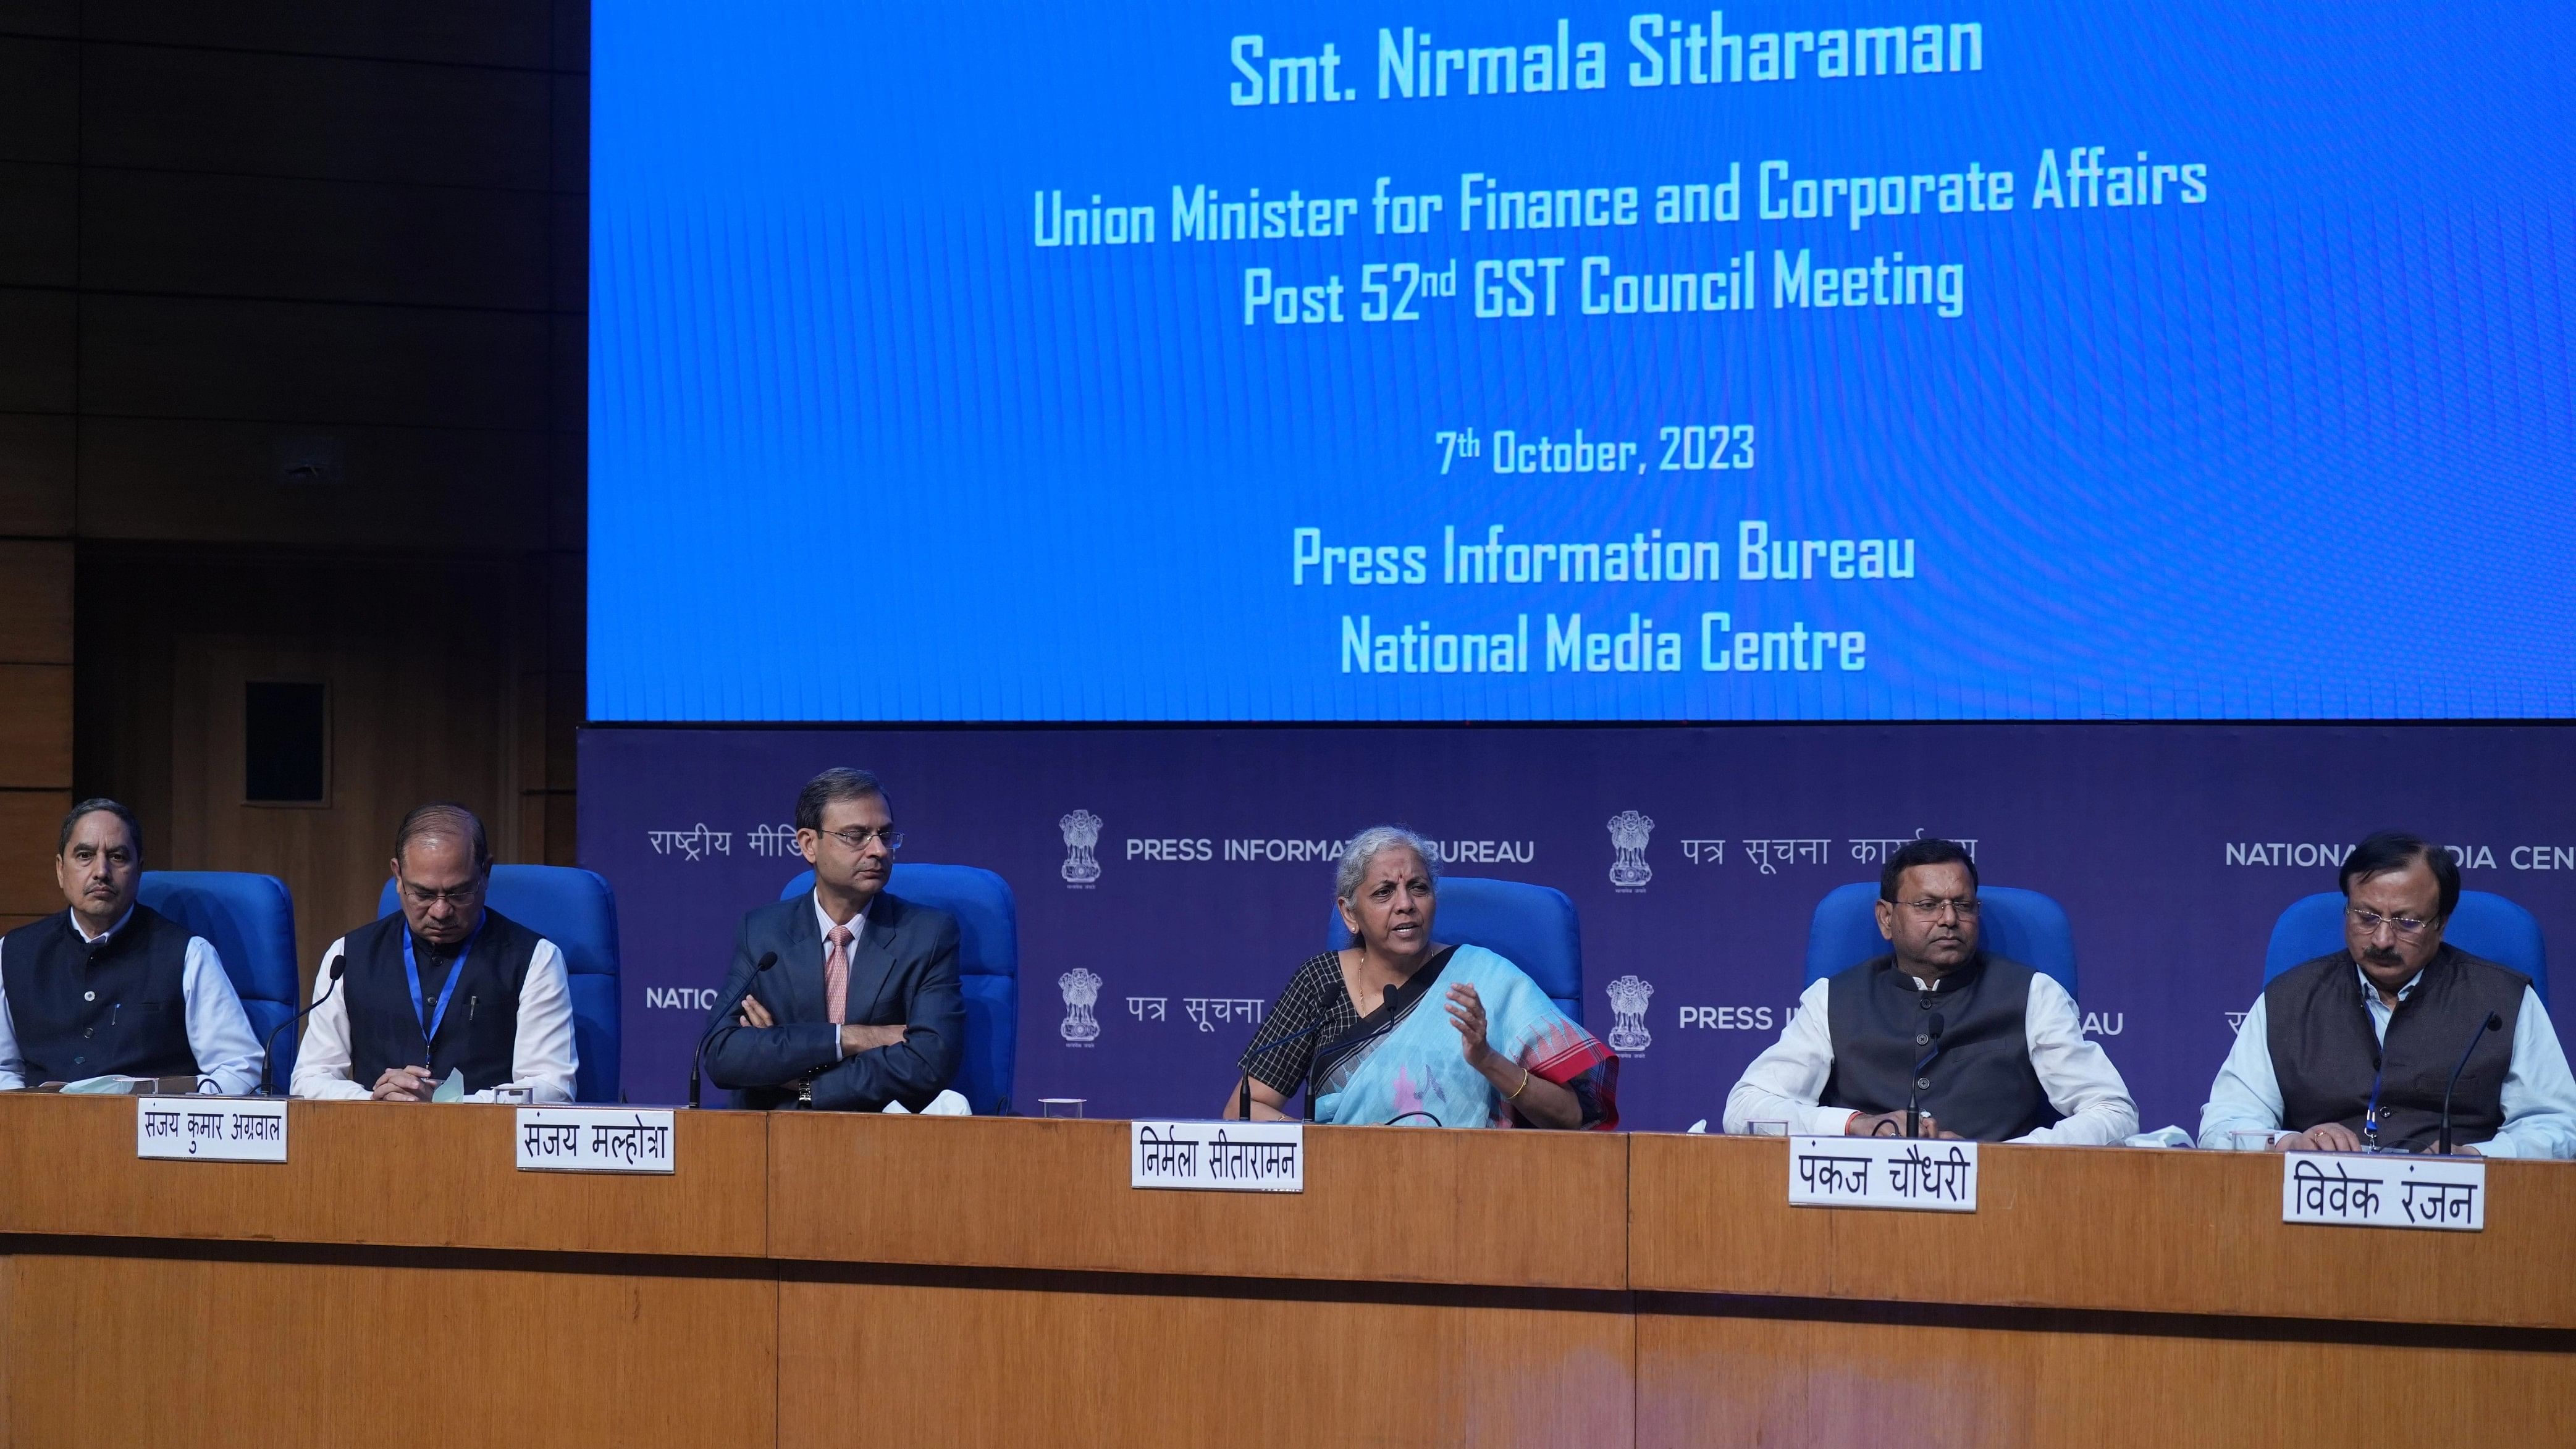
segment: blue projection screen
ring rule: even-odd
[[[590,716],[623,721],[2367,718],[2576,716],[2576,482],[2566,279],[2576,254],[2576,9],[2562,4],[1789,2],[1673,13],[1568,4],[693,4],[605,5],[596,13],[590,391]]]

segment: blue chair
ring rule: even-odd
[[[291,893],[278,877],[246,872],[146,871],[139,880],[138,900],[213,944],[259,1040],[265,1045],[271,1034],[301,1008]],[[270,1082],[282,1092],[292,1074],[298,1043],[293,1032],[280,1038]]]
[[[1584,1020],[1579,916],[1568,896],[1554,888],[1522,882],[1487,878],[1445,877],[1438,882],[1434,933],[1443,942],[1477,945],[1506,957],[1528,975],[1571,1020]],[[1337,904],[1331,908],[1327,947],[1338,950],[1351,940]]]
[[[486,905],[554,942],[565,958],[574,1022],[577,1069],[574,1099],[586,1102],[620,1101],[621,1005],[619,995],[619,944],[613,891],[602,876],[576,867],[494,865]],[[398,911],[397,884],[389,878],[380,896],[380,916]]]
[[[2463,891],[2443,933],[2444,940],[2466,951],[2530,976],[2535,992],[2546,1006],[2548,991],[2545,944],[2540,924],[2530,912],[2505,897],[2482,891]],[[2297,964],[2344,949],[2345,897],[2339,892],[2322,892],[2296,901],[2278,919],[2267,945],[2263,980],[2265,984]]]
[[[960,934],[959,966],[967,1023],[960,1068],[952,1085],[976,1115],[1008,1115],[1015,1075],[1019,999],[1016,903],[1008,883],[996,873],[978,867],[904,862],[894,865],[886,890],[905,900],[944,911],[958,919]],[[811,870],[799,873],[781,892],[781,901],[810,895],[815,881]]]
[[[2072,927],[2062,906],[2044,894],[2019,888],[1980,886],[1981,938],[1984,949],[2020,962],[2055,979],[2071,996],[2080,999]],[[1877,930],[1874,908],[1880,886],[1874,881],[1837,887],[1820,901],[1812,918],[1804,979],[1807,985],[1889,951],[1888,941]]]

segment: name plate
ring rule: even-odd
[[[2485,1163],[2477,1158],[2428,1157],[2394,1154],[2337,1154],[2294,1152],[2284,1154],[2282,1221],[2290,1223],[2467,1231],[2483,1231]]]
[[[1977,1205],[1978,1146],[1976,1142],[1932,1139],[1802,1136],[1792,1137],[1788,1195],[1790,1205],[1974,1212]]]
[[[138,1158],[230,1162],[286,1163],[287,1159],[287,1105],[283,1100],[174,1096],[137,1098]]]
[[[675,1171],[674,1113],[669,1110],[550,1108],[520,1108],[516,1114],[516,1164],[517,1170],[670,1174]]]
[[[1301,1193],[1303,1189],[1303,1122],[1135,1121],[1131,1123],[1131,1188]]]

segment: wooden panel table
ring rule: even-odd
[[[0,1449],[172,1442],[258,1445],[414,1437],[463,1444],[823,1445],[894,1436],[908,1445],[1293,1443],[1682,1445],[2267,1444],[2331,1435],[2363,1442],[2576,1443],[2576,1165],[2492,1163],[2486,1232],[2470,1235],[2283,1226],[2277,1157],[1990,1146],[1975,1215],[1789,1208],[1786,1142],[1696,1137],[1311,1128],[1302,1195],[1139,1192],[1127,1186],[1127,1123],[682,1112],[671,1177],[582,1177],[514,1171],[508,1108],[294,1104],[283,1166],[137,1161],[133,1100],[0,1095]]]
[[[1130,1188],[1126,1122],[778,1116],[771,1138],[771,1238],[780,1266],[781,1446],[840,1444],[886,1408],[888,1384],[900,1384],[908,1434],[936,1444],[1626,1444],[1632,1436],[1633,1332],[1625,1295],[1626,1139],[1607,1135],[1310,1127],[1304,1194],[1138,1191]]]
[[[292,1103],[284,1165],[137,1160],[135,1099],[0,1094],[0,1445],[291,1444],[412,1439],[459,1444],[635,1442],[774,1444],[776,1280],[766,1261],[766,1120],[746,1113],[679,1114],[675,1174],[649,1177],[517,1173],[510,1107]]]
[[[2485,1232],[2476,1234],[2291,1226],[2280,1222],[2282,1160],[2277,1155],[1995,1146],[1982,1148],[1979,1210],[1972,1215],[1788,1207],[1789,1144],[1781,1140],[1639,1135],[1631,1138],[1631,1280],[1637,1306],[1640,1444],[2274,1444],[2294,1441],[2576,1443],[2576,1165],[2492,1162]]]

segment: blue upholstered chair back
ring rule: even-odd
[[[553,942],[564,955],[574,1018],[577,1058],[576,1101],[615,1102],[620,1096],[621,1009],[619,991],[619,945],[613,891],[603,877],[584,869],[537,865],[495,865],[487,898],[488,906]],[[396,883],[389,878],[380,896],[380,916],[399,910]]]
[[[139,881],[138,900],[212,943],[260,1041],[265,1045],[271,1033],[299,1009],[299,977],[291,896],[282,880],[270,875],[233,872],[146,871]],[[281,1090],[290,1078],[298,1043],[291,1032],[278,1041],[272,1081]]]
[[[957,919],[960,931],[959,965],[967,1022],[962,1062],[952,1088],[965,1097],[972,1112],[978,1115],[1008,1114],[1015,1075],[1019,996],[1016,902],[1007,881],[992,871],[970,866],[904,862],[895,865],[886,889],[899,898],[947,912]],[[779,899],[795,899],[813,891],[813,874],[809,869],[788,882]]]
[[[1583,1021],[1583,981],[1578,911],[1567,896],[1554,888],[1522,882],[1487,878],[1445,877],[1438,882],[1434,931],[1441,942],[1477,945],[1507,958],[1529,976],[1571,1020]],[[1326,945],[1336,950],[1348,944],[1350,937],[1336,904],[1330,908]]]
[[[1985,950],[2020,962],[2053,978],[2079,1001],[2076,956],[2070,923],[2062,906],[2044,894],[2019,888],[1980,886],[1981,936]],[[1887,941],[1878,931],[1873,907],[1880,886],[1874,881],[1837,887],[1820,901],[1812,918],[1805,973],[1808,985],[1889,951]]]
[[[2545,1006],[2548,996],[2545,944],[2539,921],[2527,910],[2505,897],[2482,891],[2463,891],[2450,921],[2444,926],[2443,939],[2461,949],[2528,975]],[[2272,932],[2265,956],[2264,982],[2305,961],[2344,949],[2345,898],[2338,890],[2304,897],[2283,912]]]

